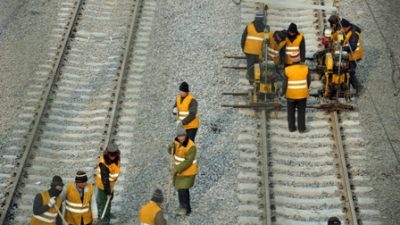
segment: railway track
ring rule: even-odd
[[[64,1],[54,31],[52,46],[48,54],[50,60],[39,67],[38,78],[32,86],[31,98],[26,101],[31,104],[24,109],[19,127],[13,132],[13,142],[6,148],[1,160],[3,191],[0,196],[2,201],[0,224],[27,224],[32,214],[32,202],[35,194],[48,188],[52,175],[61,175],[65,182],[72,182],[77,168],[92,173],[102,148],[110,141],[122,142],[120,146],[122,153],[129,152],[123,139],[129,131],[127,122],[134,117],[134,103],[128,102],[138,87],[141,69],[144,64],[143,49],[147,44],[151,19],[155,8],[155,3],[151,1],[145,3],[141,0],[129,1],[103,0],[105,1],[82,0],[78,1]],[[122,190],[124,176],[123,175],[115,189]],[[121,200],[116,193],[114,202],[117,206]],[[139,23],[147,26],[147,28],[138,28]],[[136,51],[134,55],[131,54],[132,48]],[[123,113],[118,113],[123,106]],[[119,223],[123,221],[112,221]]]
[[[374,200],[368,195],[372,189],[368,184],[368,178],[363,160],[366,156],[357,112],[327,113],[310,109],[307,113],[307,126],[311,131],[305,134],[289,133],[287,126],[286,111],[275,111],[271,112],[261,111],[254,113],[261,122],[255,127],[247,127],[241,128],[241,133],[238,137],[241,163],[238,178],[238,187],[239,211],[238,224],[317,225],[325,225],[328,218],[334,216],[340,218],[343,224],[380,224],[379,211],[374,208]],[[266,13],[267,21],[271,31],[286,29],[291,22],[295,22],[298,26],[299,31],[304,33],[306,43],[307,55],[311,55],[321,49],[320,42],[323,27],[327,16],[324,11],[304,8],[295,10],[291,7],[286,8],[275,1],[270,1],[276,4],[270,4]],[[250,0],[241,2],[242,22],[243,27],[253,19],[259,5]],[[330,1],[292,0],[293,5],[308,4],[311,8],[324,7],[334,2]],[[241,109],[244,115],[251,115],[248,109]]]

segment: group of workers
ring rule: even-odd
[[[266,26],[264,25],[265,18],[264,11],[262,10],[256,13],[255,20],[248,24],[244,30],[241,41],[241,47],[246,56],[247,62],[247,74],[250,84],[253,84],[254,68],[254,64],[261,62],[264,58],[263,48],[266,40],[270,41],[267,47],[267,52],[268,58],[274,62],[276,71],[284,67],[284,75],[282,85],[282,89],[287,101],[288,127],[290,132],[294,132],[297,130],[301,133],[307,132],[305,124],[305,114],[307,101],[311,79],[308,66],[304,63],[306,59],[306,47],[304,35],[299,32],[295,23],[291,23],[287,30],[276,31],[267,33],[264,32]],[[363,87],[358,80],[356,76],[356,72],[357,62],[362,58],[364,54],[361,43],[361,29],[347,20],[333,14],[328,20],[332,29],[331,34],[331,42],[340,42],[342,51],[347,52],[349,56],[349,66],[350,84],[356,91],[357,97],[363,91]],[[297,126],[296,128],[295,118],[296,108],[297,110]],[[338,39],[343,36],[343,40]],[[332,46],[337,48],[339,46]]]
[[[36,195],[33,204],[33,215],[31,221],[31,225],[93,225],[98,224],[109,225],[112,217],[111,210],[111,203],[114,193],[114,188],[120,174],[121,162],[120,151],[115,143],[109,143],[102,155],[99,158],[96,168],[95,186],[88,182],[88,177],[86,173],[82,171],[77,171],[74,182],[64,185],[62,178],[59,176],[54,176],[49,189]],[[197,169],[195,137],[200,123],[197,111],[197,102],[193,96],[189,92],[189,84],[183,81],[179,87],[179,94],[176,98],[173,110],[173,114],[177,117],[177,126],[176,137],[168,149],[171,160],[170,171],[171,175],[171,183],[178,192],[179,204],[178,215],[183,216],[188,215],[192,212],[190,202],[190,195],[189,190],[194,184]],[[142,225],[163,225],[167,224],[161,205],[164,199],[161,189],[156,189],[153,194],[150,201],[141,208],[139,215],[139,220]]]

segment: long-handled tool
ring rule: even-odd
[[[57,208],[55,204],[56,211],[57,209],[57,214],[59,215],[62,220],[63,225],[68,225],[68,224],[64,217],[60,211],[58,207]]]
[[[102,221],[105,215],[105,213],[107,209],[111,199],[111,197],[109,194],[107,197],[107,200],[101,216],[101,219]]]
[[[172,193],[172,188],[174,179],[174,175],[172,175],[172,176],[169,180],[168,188],[167,193],[167,200],[165,208],[165,212],[167,212],[171,197]],[[171,148],[170,160],[169,171],[171,171],[174,165],[174,155],[175,147],[173,144]]]

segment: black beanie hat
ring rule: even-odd
[[[75,179],[76,184],[77,183],[84,183],[88,181],[88,178],[85,172],[81,171],[77,171]]]
[[[291,23],[288,28],[288,32],[296,33],[297,34],[298,33],[297,26],[295,23]]]
[[[351,26],[351,24],[348,20],[344,19],[342,19],[341,22],[341,26],[343,27],[347,27]]]
[[[52,178],[51,187],[62,186],[64,186],[64,184],[61,177],[57,175]]]
[[[331,15],[328,20],[330,22],[328,23],[337,24],[339,21],[339,17],[336,15]]]
[[[189,87],[188,83],[184,81],[184,82],[181,83],[179,87],[179,90],[185,92],[189,92]]]
[[[341,225],[341,224],[340,220],[336,217],[330,217],[328,220],[328,225]]]
[[[151,200],[157,203],[161,204],[163,201],[164,200],[162,191],[160,189],[156,189],[153,194]]]

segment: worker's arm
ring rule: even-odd
[[[349,53],[354,52],[357,48],[358,41],[359,39],[359,35],[355,32],[353,32],[349,40],[348,45],[347,45],[343,47],[343,51],[345,51]]]
[[[43,205],[43,202],[41,194],[37,194],[34,199],[33,208],[33,214],[36,215],[40,215],[48,211],[51,208],[47,205]]]
[[[166,225],[167,223],[166,219],[165,221],[163,210],[161,210],[156,214],[155,221],[155,225]]]
[[[286,95],[287,87],[288,79],[286,75],[287,74],[285,74],[282,84],[282,90],[284,97]]]
[[[302,63],[304,63],[306,58],[306,48],[305,43],[305,39],[304,36],[300,44],[300,59]]]
[[[182,124],[185,125],[189,123],[193,120],[195,119],[197,112],[198,104],[196,100],[194,99],[192,99],[189,105],[189,115],[182,120]]]
[[[245,43],[247,36],[247,25],[243,32],[241,40],[241,46],[243,52],[244,50]]]
[[[175,166],[175,171],[178,173],[180,173],[185,170],[191,166],[196,156],[196,151],[197,151],[195,146],[192,146],[187,152],[185,156],[185,160],[178,165]]]
[[[107,167],[102,163],[99,164],[100,169],[102,182],[104,187],[104,190],[107,195],[111,195],[111,192],[109,178],[109,171]]]

